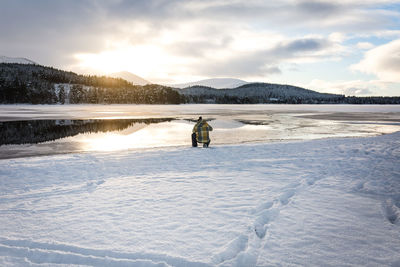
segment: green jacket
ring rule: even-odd
[[[197,134],[196,135],[197,142],[202,143],[208,143],[210,140],[209,135],[209,131],[212,131],[213,129],[206,121],[202,120],[198,122],[197,122],[193,128],[192,132]]]

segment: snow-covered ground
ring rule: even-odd
[[[400,266],[400,132],[376,137],[313,140],[263,144],[221,145],[209,149],[173,147],[133,151],[95,152],[0,160],[0,266],[7,266],[127,266]]]

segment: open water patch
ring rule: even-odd
[[[196,106],[196,112],[190,110],[195,107],[190,106],[185,108],[189,108],[190,112],[179,111],[180,106],[163,107],[161,111],[155,112],[162,107],[152,107],[152,114],[149,106],[134,107],[134,111],[126,112],[119,106],[111,106],[98,111],[97,107],[87,107],[88,111],[74,106],[70,109],[79,108],[69,115],[70,119],[61,116],[61,110],[54,112],[53,119],[38,115],[20,120],[17,113],[24,110],[23,108],[15,110],[12,117],[5,121],[0,122],[0,159],[32,156],[99,151],[113,151],[147,149],[167,147],[190,147],[192,129],[200,113],[210,124],[215,129],[210,133],[211,147],[219,145],[267,142],[281,142],[342,137],[364,137],[396,132],[400,130],[400,125],[395,121],[380,120],[390,115],[390,119],[397,120],[396,113],[384,114],[379,117],[375,116],[376,121],[364,121],[340,120],[344,117],[351,119],[362,118],[362,114],[350,115],[346,113],[338,117],[331,117],[321,114],[322,117],[306,116],[315,113],[286,111],[275,112],[262,110],[245,111],[228,110],[231,106],[215,111],[197,110],[200,106]],[[51,110],[61,107],[53,107],[45,114],[50,114]],[[106,117],[99,116],[101,112]],[[367,118],[370,113],[364,114]],[[173,107],[178,110],[172,111]]]
[[[50,141],[54,141],[60,139],[77,135],[83,133],[97,133],[102,132],[121,131],[135,124],[148,124],[164,122],[173,120],[170,118],[156,118],[152,119],[107,119],[71,120],[39,120],[17,121],[0,122],[1,129],[0,132],[0,145],[18,144],[35,144]]]
[[[0,159],[18,157],[55,154],[99,150],[103,150],[104,146],[112,150],[113,146],[118,150],[123,146],[128,149],[130,145],[126,137],[152,124],[167,123],[173,121],[173,118],[149,118],[147,119],[98,119],[76,120],[63,119],[55,120],[29,120],[0,122]],[[96,140],[98,148],[89,145],[91,140]],[[112,143],[110,137],[115,138]]]

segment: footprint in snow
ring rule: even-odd
[[[315,181],[316,183],[317,178],[307,178],[306,181],[307,185],[311,185],[309,186],[314,185]]]
[[[260,239],[264,238],[265,235],[267,230],[267,224],[273,221],[279,214],[279,210],[277,209],[267,209],[269,210],[265,210],[259,213],[254,223],[254,230],[256,234]]]
[[[98,186],[104,183],[106,181],[102,180],[98,180],[100,181],[91,181],[86,183],[87,191],[91,193],[95,191],[97,187]]]
[[[251,211],[252,214],[256,214],[264,210],[270,209],[273,206],[274,202],[270,201],[266,202],[261,204]]]
[[[293,197],[296,191],[295,189],[290,189],[285,192],[279,197],[279,201],[280,201],[282,205],[287,205],[292,197]]]
[[[221,252],[213,256],[212,260],[214,264],[219,264],[226,261],[230,260],[234,258],[242,251],[244,251],[247,246],[248,242],[248,237],[245,235],[240,235],[240,236],[233,240],[224,247]]]
[[[400,224],[400,207],[396,206],[392,199],[388,199],[382,203],[382,206],[383,212],[387,220],[392,224]]]

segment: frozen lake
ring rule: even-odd
[[[400,266],[400,136],[399,123],[400,106],[353,106],[231,105],[140,106],[129,105],[0,106],[1,128],[1,143],[0,148],[0,266],[158,266],[173,267],[202,266],[206,267],[325,266]],[[189,136],[195,120],[201,114],[213,127],[211,149],[191,149]]]
[[[400,105],[394,105],[64,105],[0,105],[0,121],[1,129],[0,158],[9,158],[40,155],[61,154],[75,152],[131,150],[169,147],[190,146],[190,135],[195,120],[201,115],[215,128],[211,135],[211,145],[219,145],[264,142],[273,142],[316,139],[336,137],[359,137],[380,135],[400,131]]]

